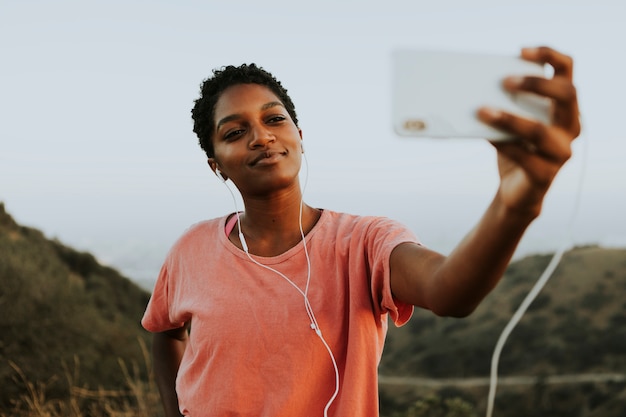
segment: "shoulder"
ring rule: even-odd
[[[224,231],[225,220],[227,216],[222,216],[222,217],[201,221],[193,224],[186,229],[176,241],[169,252],[179,252],[187,248],[210,242],[218,242],[220,239],[219,231],[222,230],[222,235],[225,235]]]
[[[376,229],[408,229],[405,225],[397,221],[387,217],[382,216],[360,215],[331,211],[333,210],[324,210],[323,214],[324,223],[337,228],[349,228],[354,231]]]
[[[204,220],[193,224],[186,229],[181,236],[180,239],[191,239],[195,238],[199,236],[203,236],[207,233],[212,233],[217,231],[220,225],[225,224],[225,217],[213,218],[215,219]]]
[[[353,240],[362,240],[394,238],[398,237],[404,241],[417,241],[417,237],[402,223],[390,218],[382,216],[357,215],[329,210],[324,210],[321,222],[321,228],[325,234],[333,234],[348,237]]]

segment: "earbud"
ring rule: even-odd
[[[226,182],[226,178],[225,178],[220,170],[216,166],[215,172],[217,176],[220,180],[220,181],[224,183]]]

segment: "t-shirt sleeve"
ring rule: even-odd
[[[377,303],[381,313],[388,313],[393,322],[397,326],[401,326],[407,322],[412,315],[414,309],[413,305],[398,300],[392,295],[390,279],[390,259],[391,253],[399,244],[408,242],[420,244],[414,233],[398,222],[387,218],[378,218],[369,226],[367,234],[367,248],[371,274],[371,285],[372,297]]]
[[[147,306],[141,322],[142,326],[147,330],[151,332],[159,332],[182,327],[185,323],[172,320],[171,307],[171,299],[168,261],[166,260],[161,269],[152,294]]]

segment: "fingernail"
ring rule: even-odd
[[[488,107],[482,107],[479,111],[479,115],[490,119],[496,119],[501,117],[502,113],[502,112],[494,108]]]
[[[523,81],[523,77],[517,76],[510,76],[503,79],[503,87],[506,89],[516,89],[521,85]]]
[[[526,47],[522,48],[522,54],[530,54],[532,55],[537,53],[539,49],[538,47]]]

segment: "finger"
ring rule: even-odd
[[[523,48],[521,54],[521,58],[534,62],[551,65],[554,69],[554,76],[564,77],[572,82],[573,78],[573,59],[568,55],[559,52],[549,47],[541,46],[542,47],[527,48]]]
[[[576,100],[576,90],[573,84],[564,78],[558,78],[550,79],[534,76],[519,77],[519,76],[506,77],[503,81],[503,87],[510,92],[524,92],[533,93],[553,99],[558,102],[563,103],[571,102]]]
[[[528,148],[519,141],[509,141],[507,142],[491,142],[492,145],[500,152],[505,155],[510,159],[521,165],[534,164],[545,158],[528,150]]]
[[[486,107],[482,107],[478,112],[479,119],[495,128],[510,133],[518,139],[510,143],[517,146],[521,152],[528,154],[534,154],[555,161],[562,163],[571,157],[571,140],[569,134],[561,128],[546,125],[536,121],[524,118],[508,113]]]
[[[579,107],[577,99],[572,100],[567,102],[561,102],[555,103],[553,110],[553,123],[558,126],[562,127],[571,133],[573,140],[580,134],[581,130]]]
[[[563,77],[548,79],[534,76],[522,77],[506,77],[503,82],[503,86],[506,90],[514,93],[519,92],[524,92],[531,93],[550,98],[554,100],[553,115],[553,123],[568,130],[576,136],[580,133],[579,111],[576,88],[570,81]]]

